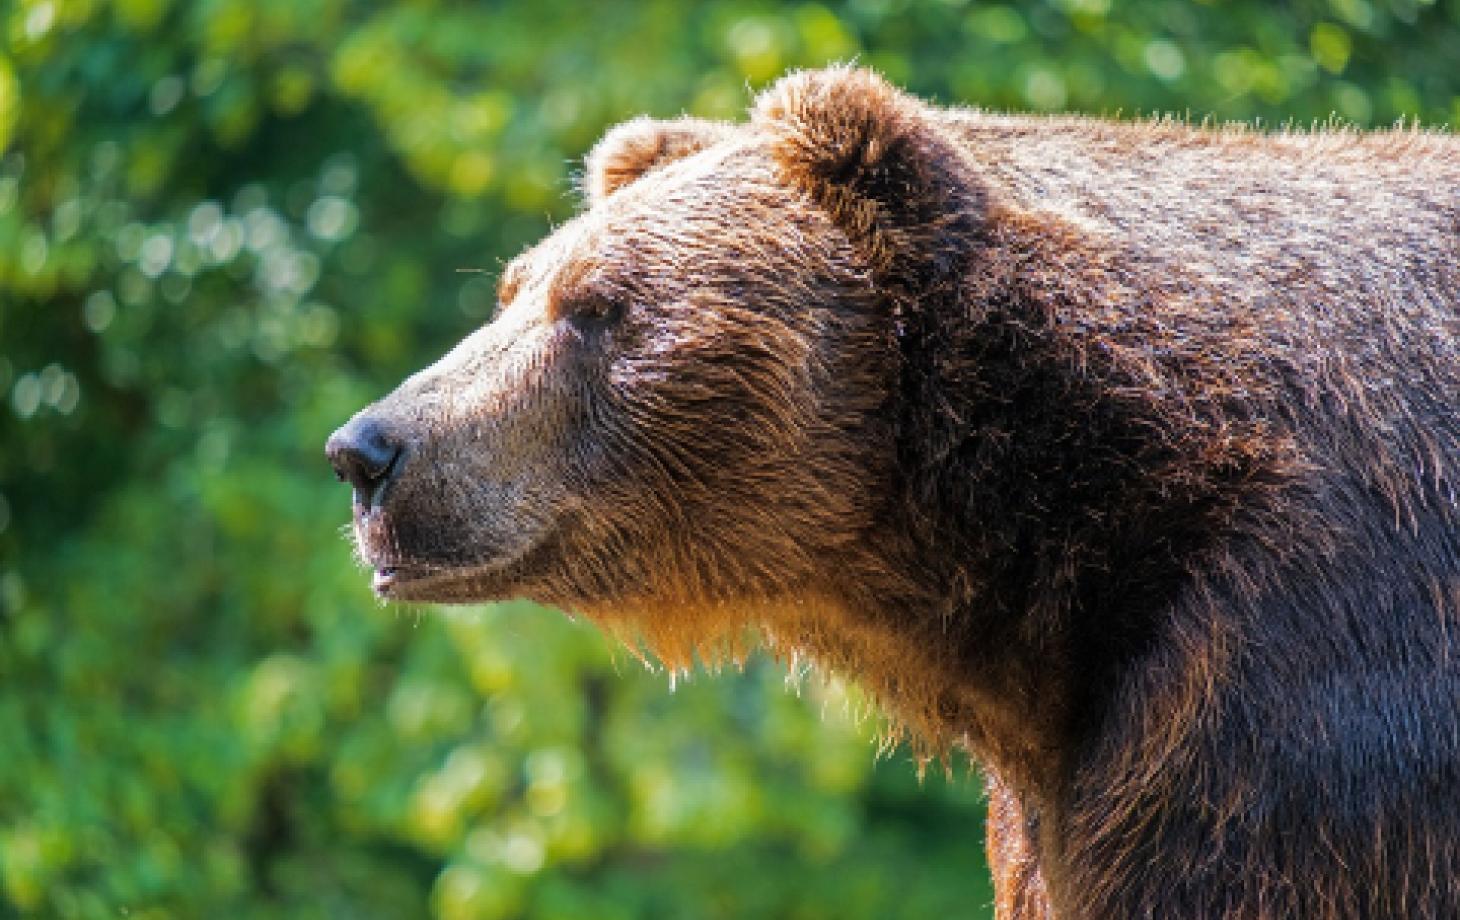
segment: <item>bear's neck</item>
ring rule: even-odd
[[[1231,536],[1235,515],[1283,482],[1289,446],[1263,427],[1250,359],[1236,350],[1229,316],[1221,329],[1202,317],[1195,284],[1134,287],[1122,252],[1094,249],[1058,221],[1001,213],[973,248],[963,284],[895,306],[902,358],[896,451],[905,480],[887,512],[880,549],[841,593],[842,621],[820,650],[870,685],[902,720],[936,747],[961,743],[1028,795],[1058,788],[1080,749],[1096,734],[1124,671],[1156,633],[1155,624],[1205,557]]]

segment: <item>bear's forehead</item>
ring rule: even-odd
[[[742,286],[757,279],[772,284],[797,266],[824,269],[828,263],[851,265],[844,235],[835,229],[826,214],[802,192],[785,183],[759,133],[746,129],[744,133],[677,161],[658,167],[568,220],[506,266],[499,282],[499,306],[506,309],[526,294],[524,307],[551,319],[575,302],[643,296],[671,300],[676,291],[722,283]]]

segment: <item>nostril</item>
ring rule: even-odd
[[[357,501],[368,509],[383,485],[393,476],[402,447],[401,442],[390,434],[384,426],[374,419],[357,417],[331,435],[326,444],[326,454],[339,480],[350,482],[355,489]]]

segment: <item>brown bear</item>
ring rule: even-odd
[[[1420,130],[1281,132],[999,115],[926,106],[862,69],[794,73],[762,94],[746,124],[636,120],[611,130],[586,159],[587,209],[506,267],[496,320],[333,435],[327,454],[355,489],[355,534],[382,597],[457,603],[523,596],[581,613],[649,644],[670,666],[739,652],[746,633],[859,679],[929,749],[967,748],[987,770],[991,856],[1002,918],[1460,918],[1460,140]]]

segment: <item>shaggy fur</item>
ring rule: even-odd
[[[502,279],[500,318],[364,413],[404,446],[383,495],[357,511],[357,535],[385,596],[453,602],[523,595],[583,613],[652,649],[673,668],[741,652],[747,633],[856,677],[929,748],[966,747],[987,768],[991,857],[1001,918],[1460,917],[1460,425],[1460,142],[1429,132],[1278,134],[934,110],[859,69],[790,75],[759,99],[747,125],[635,121],[612,131],[588,159],[589,210],[514,262]]]

